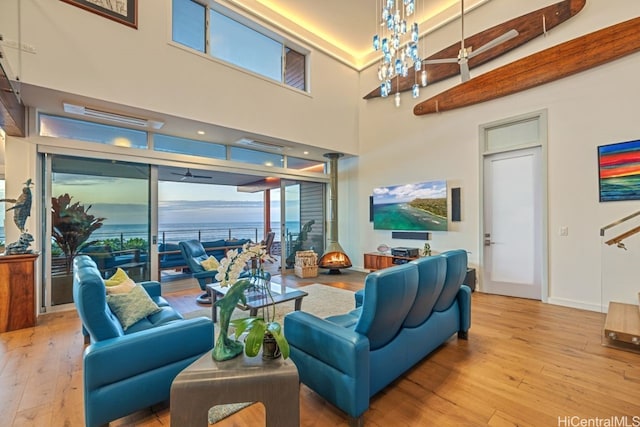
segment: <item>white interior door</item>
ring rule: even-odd
[[[484,158],[484,191],[483,260],[483,292],[526,298],[541,299],[542,277],[542,251],[543,245],[541,173],[541,147],[534,147],[489,155]]]

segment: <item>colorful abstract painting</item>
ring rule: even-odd
[[[599,193],[601,202],[611,201],[640,200],[640,140],[625,142],[601,146],[598,147],[599,181]]]

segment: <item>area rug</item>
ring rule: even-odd
[[[305,286],[301,286],[297,289],[303,290],[309,294],[303,298],[301,310],[313,314],[318,317],[323,318],[333,315],[346,313],[355,308],[354,292],[321,284],[313,284]],[[255,402],[246,402],[237,404],[219,405],[210,408],[208,415],[208,420],[209,424],[214,424],[223,419],[253,404]],[[284,326],[283,323],[284,316],[288,313],[294,311],[294,301],[289,301],[275,305],[276,311],[275,320]],[[191,318],[203,316],[211,319],[211,308],[205,308],[184,314],[184,318]],[[236,308],[232,315],[232,319],[236,318],[240,318],[248,316],[249,312]],[[218,332],[216,328],[216,337]]]
[[[305,286],[301,286],[297,288],[308,293],[308,296],[303,298],[301,310],[313,314],[318,317],[323,318],[333,315],[347,313],[355,308],[355,303],[354,292],[321,284],[313,284]],[[275,320],[282,324],[285,315],[294,310],[295,301],[289,301],[275,305]],[[190,318],[203,316],[211,319],[211,308],[203,308],[182,315],[186,318]],[[250,312],[236,308],[232,315],[232,319],[247,317]]]

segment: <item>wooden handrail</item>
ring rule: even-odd
[[[640,232],[640,226],[638,226],[621,234],[613,238],[606,241],[605,243],[608,245],[618,244],[623,240],[627,238]]]
[[[600,236],[604,237],[605,233],[606,230],[612,228],[629,220],[634,218],[639,215],[640,215],[640,211],[638,211],[634,213],[615,221],[600,228]]]

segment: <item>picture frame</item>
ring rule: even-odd
[[[598,166],[599,198],[600,202],[635,200],[640,200],[640,140],[634,140],[623,142],[598,146]]]
[[[137,23],[138,15],[137,10],[138,0],[60,0],[66,3],[70,4],[133,28],[137,29],[138,21]]]

